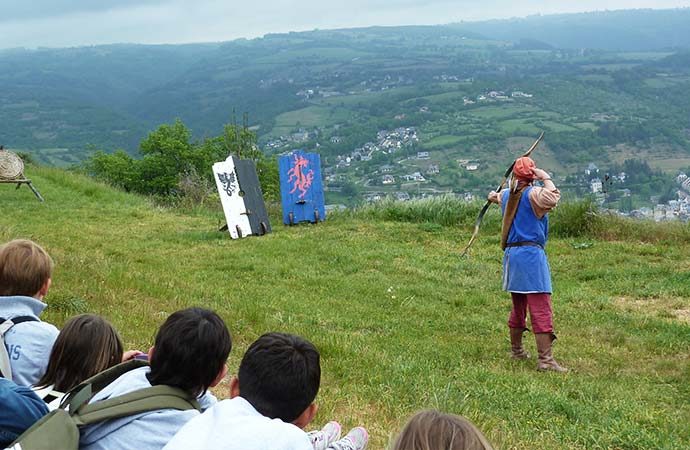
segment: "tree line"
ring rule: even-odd
[[[139,146],[140,158],[135,158],[122,149],[110,154],[98,150],[84,162],[83,168],[90,175],[126,191],[149,195],[168,200],[183,197],[203,198],[215,190],[212,167],[215,162],[223,161],[230,155],[252,160],[256,163],[257,171],[264,195],[267,200],[277,200],[279,196],[279,179],[276,159],[265,156],[258,147],[256,134],[247,128],[234,125],[224,125],[221,135],[194,141],[190,129],[179,118],[174,123],[161,125],[142,140]]]

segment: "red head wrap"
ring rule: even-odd
[[[513,168],[513,173],[516,178],[524,180],[531,180],[535,178],[532,170],[537,167],[535,163],[530,157],[521,157],[517,159]]]

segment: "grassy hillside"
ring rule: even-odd
[[[500,291],[500,255],[494,210],[469,259],[461,260],[457,254],[470,236],[471,226],[445,226],[404,213],[395,214],[384,208],[342,215],[317,226],[282,227],[275,219],[273,235],[236,241],[216,231],[221,214],[199,212],[187,214],[155,207],[145,199],[118,192],[87,179],[55,169],[29,168],[29,174],[47,201],[39,204],[28,189],[0,185],[0,242],[19,237],[33,238],[45,246],[57,263],[45,318],[59,325],[72,314],[90,311],[104,315],[117,326],[128,348],[148,349],[157,327],[170,312],[193,304],[216,309],[229,324],[235,343],[229,362],[232,374],[248,344],[264,331],[279,330],[301,334],[312,340],[322,352],[323,378],[317,426],[335,417],[346,427],[362,424],[371,429],[371,450],[383,449],[408,416],[417,409],[431,407],[466,415],[501,449],[652,449],[681,449],[690,447],[690,270],[688,229],[597,221],[597,233],[612,238],[554,237],[548,246],[555,284],[556,357],[573,371],[565,375],[536,373],[534,360],[520,363],[509,359],[506,320],[509,309],[507,295]],[[566,207],[552,220],[561,237],[570,231],[561,220],[570,210]],[[469,224],[476,209],[469,208],[461,222]],[[218,395],[227,395],[226,386],[219,387]]]

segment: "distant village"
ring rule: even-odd
[[[640,219],[652,219],[657,222],[678,220],[686,222],[690,220],[690,177],[681,171],[674,179],[678,187],[676,193],[678,198],[670,200],[665,203],[658,203],[651,207],[641,207],[628,212],[617,210],[613,211],[620,215]],[[625,186],[627,176],[624,171],[617,174],[608,174],[600,176],[599,168],[591,162],[584,172],[589,184],[589,191],[602,207],[606,207],[606,200],[612,186]],[[624,198],[632,195],[631,190],[624,187],[615,189],[617,194]],[[652,197],[650,201],[657,201],[659,197]]]
[[[373,79],[359,83],[364,89],[357,91],[342,92],[328,88],[321,88],[317,86],[313,88],[299,90],[296,95],[306,102],[311,99],[353,95],[380,90],[385,90],[404,85],[411,84],[412,80],[403,76],[397,77],[386,76],[382,79]],[[280,151],[293,144],[303,144],[318,138],[321,134],[319,127],[311,130],[300,126],[296,131],[272,139],[263,144],[268,151]],[[369,142],[360,148],[354,150],[353,154],[358,153],[364,156],[364,162],[375,151],[390,151],[394,145],[399,149],[401,145],[412,141],[405,140],[404,129],[399,128],[390,133],[390,142],[385,142],[385,136],[380,136],[388,131],[379,131],[378,142]],[[481,103],[504,102],[522,98],[532,98],[533,94],[526,93],[517,89],[509,93],[501,90],[490,90],[471,98],[465,95],[462,102],[466,106]],[[438,81],[451,82],[472,82],[473,78],[463,79],[453,75],[440,75],[433,78]],[[330,143],[339,144],[343,138],[337,135],[330,138]],[[427,106],[420,106],[418,112],[423,113],[430,113],[431,109]],[[404,120],[407,114],[398,114],[393,117],[397,120]],[[413,142],[417,142],[416,133]],[[414,131],[414,126],[407,129]]]
[[[679,186],[677,193],[678,198],[671,200],[664,204],[657,204],[653,207],[643,207],[634,210],[629,213],[618,212],[622,215],[629,216],[635,218],[652,219],[658,222],[680,220],[684,222],[690,221],[690,179],[686,174],[681,172],[677,175],[676,180]]]
[[[409,149],[419,142],[418,132],[413,126],[377,131],[376,139],[345,153],[337,155],[323,171],[326,191],[341,192],[343,184],[349,179],[348,170],[353,167],[356,173],[360,164],[372,161],[377,154],[390,155],[401,153],[399,157],[389,159],[387,163],[368,167],[369,172],[361,174],[369,177],[363,182],[362,197],[366,202],[376,202],[388,198],[404,201],[438,195],[452,195],[467,201],[475,201],[476,195],[471,192],[456,193],[449,189],[435,189],[428,186],[423,189],[419,186],[443,171],[438,163],[433,162],[429,151],[421,150],[411,153]],[[684,172],[675,176],[678,187],[677,198],[667,202],[628,211],[614,210],[619,215],[658,221],[690,220],[690,179]],[[591,162],[581,175],[576,177],[580,192],[585,189],[603,208],[607,208],[607,200],[611,195],[610,189],[615,186],[615,198],[631,197],[632,193],[626,186],[626,172],[600,175],[598,166]],[[315,87],[298,91],[296,95],[306,102],[311,99],[353,95],[358,93],[389,89],[411,83],[409,78],[388,76],[382,79],[372,79],[360,82],[360,91],[341,92],[333,89]],[[323,130],[299,128],[289,134],[272,139],[264,144],[268,151],[282,152],[296,144],[303,144],[317,140],[322,136]],[[475,96],[463,96],[463,105],[468,106],[481,103],[504,102],[533,98],[533,94],[518,90],[489,90]],[[456,159],[457,167],[463,171],[474,172],[480,169],[481,161],[466,159]],[[437,81],[448,82],[473,82],[471,78],[465,79],[452,75],[440,75],[433,78]],[[344,139],[337,134],[338,126],[334,126],[334,134],[327,138],[330,144],[340,144]],[[610,116],[592,116],[593,120],[602,121],[611,120]],[[419,113],[431,113],[429,106],[419,106]],[[405,114],[397,114],[394,119],[405,120]]]
[[[362,161],[371,161],[375,153],[380,152],[384,154],[392,154],[404,147],[418,142],[419,141],[415,127],[401,127],[389,132],[384,130],[378,132],[376,142],[367,142],[361,147],[355,149],[348,154],[340,155],[336,156],[336,168],[342,168],[349,167],[353,162]],[[337,144],[336,140],[340,138],[332,136],[331,141]]]

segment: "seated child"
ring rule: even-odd
[[[47,305],[41,301],[47,293],[51,284],[53,261],[43,248],[29,240],[17,239],[0,246],[0,324],[4,323],[0,330],[3,334],[11,372],[2,375],[20,385],[29,386],[36,383],[45,372],[51,350],[58,333],[57,327],[39,320],[39,316]],[[15,319],[18,323],[7,329],[9,319]]]
[[[231,399],[223,400],[186,424],[174,438],[165,446],[165,450],[209,449],[216,450],[313,450],[313,444],[318,444],[325,439],[312,440],[302,429],[310,423],[317,411],[317,405],[313,402],[319,389],[321,373],[319,352],[311,343],[298,336],[280,333],[269,333],[263,335],[249,347],[240,364],[238,375],[231,380]],[[341,450],[360,450],[365,447],[368,437],[364,428],[355,428],[344,439],[330,444],[329,448]],[[325,428],[326,441],[337,438],[341,427],[335,423],[331,423]]]
[[[391,450],[432,450],[436,449],[453,450],[492,450],[492,446],[474,424],[463,417],[444,413],[434,410],[419,411],[412,417],[402,430]]]
[[[27,387],[19,386],[13,382],[0,377],[0,448],[4,448],[11,443],[27,429],[49,412],[48,411],[46,404]]]
[[[64,394],[85,380],[102,371],[142,353],[134,350],[123,353],[122,341],[113,326],[103,318],[97,315],[89,314],[84,314],[70,318],[64,325],[59,334],[51,352],[46,372],[36,384],[34,390],[48,405],[51,410],[56,409],[59,405]]]
[[[231,349],[231,337],[223,320],[214,312],[200,308],[189,308],[171,314],[159,330],[153,347],[148,352],[150,365],[129,371],[101,390],[91,399],[90,403],[117,397],[135,391],[157,385],[166,385],[179,388],[198,400],[203,411],[217,401],[207,390],[221,381],[227,372],[225,364]],[[140,450],[161,449],[186,422],[200,413],[196,410],[162,409],[106,421],[84,427],[80,431],[80,450],[129,450],[133,448]]]

